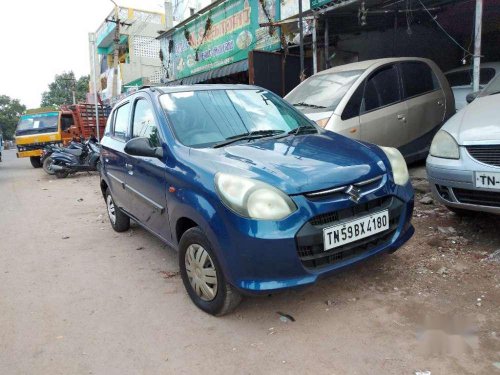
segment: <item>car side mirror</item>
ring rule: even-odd
[[[467,103],[470,103],[476,99],[480,91],[474,91],[476,92],[472,92],[467,95],[466,98]]]
[[[143,137],[139,137],[129,140],[126,144],[124,150],[129,155],[137,156],[154,157],[160,159],[163,157],[163,149],[160,147],[152,147],[150,143],[149,138]]]

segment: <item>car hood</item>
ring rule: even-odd
[[[444,125],[442,129],[453,135],[459,145],[486,144],[500,141],[500,94],[496,95],[491,95],[477,98],[471,103],[458,112]]]
[[[212,173],[223,172],[257,179],[270,184],[289,194],[297,194],[329,188],[369,179],[386,173],[386,166],[383,161],[383,152],[376,146],[363,144],[331,132],[322,131],[318,134],[291,136],[280,138],[269,138],[228,146],[218,149],[192,149],[191,156],[200,158],[199,163],[210,169]]]

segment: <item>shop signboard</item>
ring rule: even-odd
[[[269,27],[259,27],[260,23],[271,22],[279,18],[279,0],[227,0],[198,17],[177,29],[171,34],[161,38],[161,50],[163,57],[163,65],[168,70],[170,79],[178,79],[203,72],[246,59],[249,51],[256,49],[261,50],[273,51],[280,48],[279,28],[274,28],[272,34]]]
[[[313,9],[318,8],[332,2],[332,0],[310,0],[310,8]]]

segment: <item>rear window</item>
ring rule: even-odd
[[[402,74],[405,98],[409,98],[429,92],[439,88],[439,85],[436,77],[432,70],[425,62],[413,61],[411,62],[404,62],[400,64]]]
[[[120,107],[116,111],[115,120],[113,133],[114,137],[119,139],[126,140],[128,131],[129,119],[129,115],[130,103],[126,103]]]

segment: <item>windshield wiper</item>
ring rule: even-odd
[[[245,133],[229,137],[224,141],[215,144],[212,148],[217,148],[222,147],[241,140],[249,140],[262,138],[277,135],[285,132],[282,130],[276,130],[271,129],[267,130],[259,130]]]
[[[324,106],[322,106],[308,103],[304,102],[300,102],[298,103],[294,103],[293,106],[300,106],[313,108],[318,109],[327,108]]]
[[[308,133],[317,133],[317,129],[310,125],[301,125],[296,128],[288,132],[289,135],[296,135]]]

